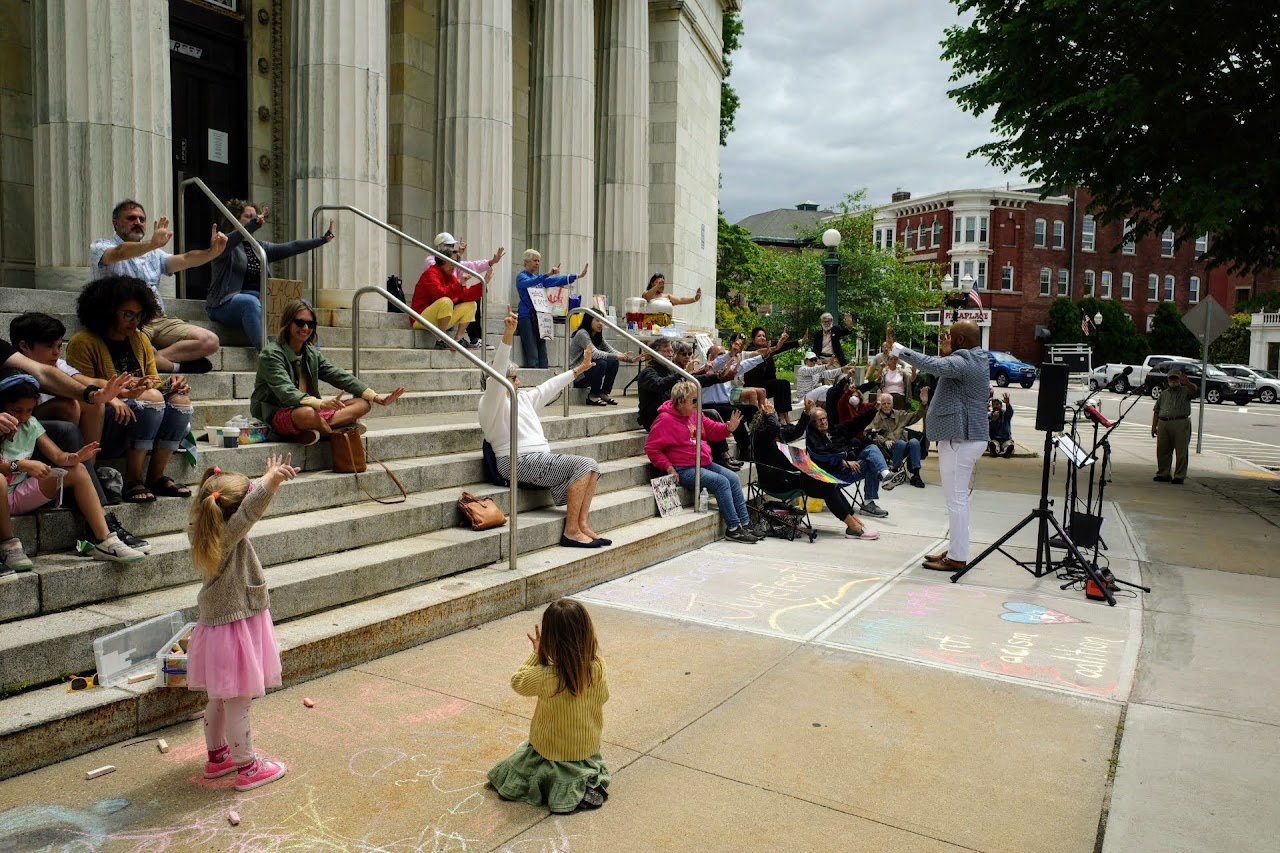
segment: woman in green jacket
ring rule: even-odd
[[[250,402],[252,416],[270,425],[277,437],[310,446],[334,429],[351,425],[370,411],[372,402],[385,406],[397,401],[405,390],[402,386],[385,395],[379,394],[350,373],[333,365],[315,346],[317,322],[315,312],[307,302],[299,300],[289,304],[282,313],[282,326],[276,339],[269,342],[259,355],[255,386]],[[329,398],[321,398],[320,382],[328,383],[343,392]],[[348,393],[353,399],[343,400]]]

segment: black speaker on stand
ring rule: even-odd
[[[1053,433],[1061,431],[1065,425],[1065,415],[1068,375],[1068,366],[1059,364],[1042,364],[1040,368],[1040,386],[1037,406],[1036,429],[1045,433],[1040,497],[1038,506],[962,569],[951,576],[951,582],[955,583],[992,553],[999,551],[1015,563],[1038,578],[1053,573],[1055,568],[1050,551],[1051,531],[1056,532],[1077,565],[1097,584],[1109,605],[1114,606],[1116,602],[1108,584],[1097,570],[1095,565],[1084,558],[1071,538],[1054,515],[1049,495],[1051,456],[1053,452]],[[1002,546],[1025,526],[1035,520],[1038,524],[1035,562],[1020,560],[1003,550]]]

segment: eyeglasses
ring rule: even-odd
[[[299,318],[295,318],[291,321],[298,329],[316,329],[319,323],[315,320],[307,320]]]
[[[93,688],[99,686],[96,673],[86,677],[79,676],[73,677],[70,681],[67,692],[73,692]]]
[[[121,319],[127,322],[132,322],[140,320],[142,317],[142,313],[128,310],[121,310],[116,313]]]

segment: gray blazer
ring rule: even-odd
[[[987,351],[979,347],[969,349],[959,349],[944,357],[934,357],[903,348],[899,353],[899,358],[922,371],[938,376],[938,384],[930,394],[926,430],[929,440],[989,441],[989,425],[990,371]]]
[[[242,290],[247,269],[247,247],[240,232],[233,229],[228,236],[226,248],[212,263],[212,278],[206,298],[206,309],[215,308],[227,302]],[[261,292],[265,292],[267,279],[271,277],[270,263],[288,258],[324,245],[325,241],[323,237],[302,239],[286,243],[272,243],[260,241],[268,260],[268,267],[260,272]],[[256,216],[245,228],[252,233],[261,227],[262,220]]]

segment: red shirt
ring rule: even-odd
[[[422,314],[426,308],[441,298],[448,298],[455,304],[466,302],[478,301],[483,293],[483,283],[478,282],[470,287],[465,287],[460,284],[451,267],[447,274],[443,269],[441,264],[432,264],[425,269],[415,286],[411,306],[415,312]]]

